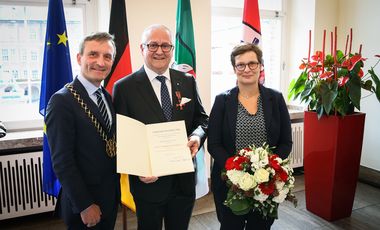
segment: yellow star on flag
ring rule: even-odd
[[[66,46],[68,39],[66,35],[66,34],[65,30],[62,34],[57,34],[57,35],[59,38],[59,40],[57,44],[58,45],[62,43]]]

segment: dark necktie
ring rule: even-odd
[[[97,101],[100,112],[106,124],[107,130],[108,132],[110,129],[110,122],[105,103],[103,100],[101,93],[101,89],[97,89],[99,90],[95,91],[95,94],[97,98]]]
[[[165,77],[163,76],[158,76],[156,77],[161,83],[161,104],[165,117],[168,120],[166,121],[170,121],[172,117],[172,107],[169,92],[165,82]]]

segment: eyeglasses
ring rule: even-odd
[[[160,49],[164,52],[170,52],[173,48],[174,46],[170,44],[166,43],[164,43],[160,45],[156,43],[150,43],[148,44],[144,44],[144,45],[149,48],[147,49],[151,52],[156,52],[160,46],[162,48]]]
[[[235,64],[235,68],[239,71],[244,71],[246,67],[247,66],[248,66],[250,70],[254,70],[257,69],[260,64],[259,62],[250,62],[246,64],[244,63],[240,63],[236,65]]]

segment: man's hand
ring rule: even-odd
[[[158,177],[153,176],[151,177],[147,177],[139,176],[140,181],[141,181],[148,184],[148,183],[152,183],[158,180]]]
[[[92,227],[99,223],[101,219],[101,216],[102,214],[99,206],[95,204],[93,204],[91,205],[80,213],[81,218],[83,223],[88,227]]]
[[[191,154],[192,158],[194,158],[199,149],[200,145],[200,137],[195,135],[194,135],[190,137],[188,142],[187,145],[189,147]]]

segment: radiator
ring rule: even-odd
[[[33,214],[45,212],[54,210],[56,199],[52,196],[50,196],[42,192],[42,152],[33,152],[29,153],[0,156],[0,220]]]
[[[303,167],[303,122],[299,122],[301,123],[293,123],[291,124],[292,128],[292,137],[293,143],[292,150],[289,156],[291,165],[293,168],[302,167]]]

